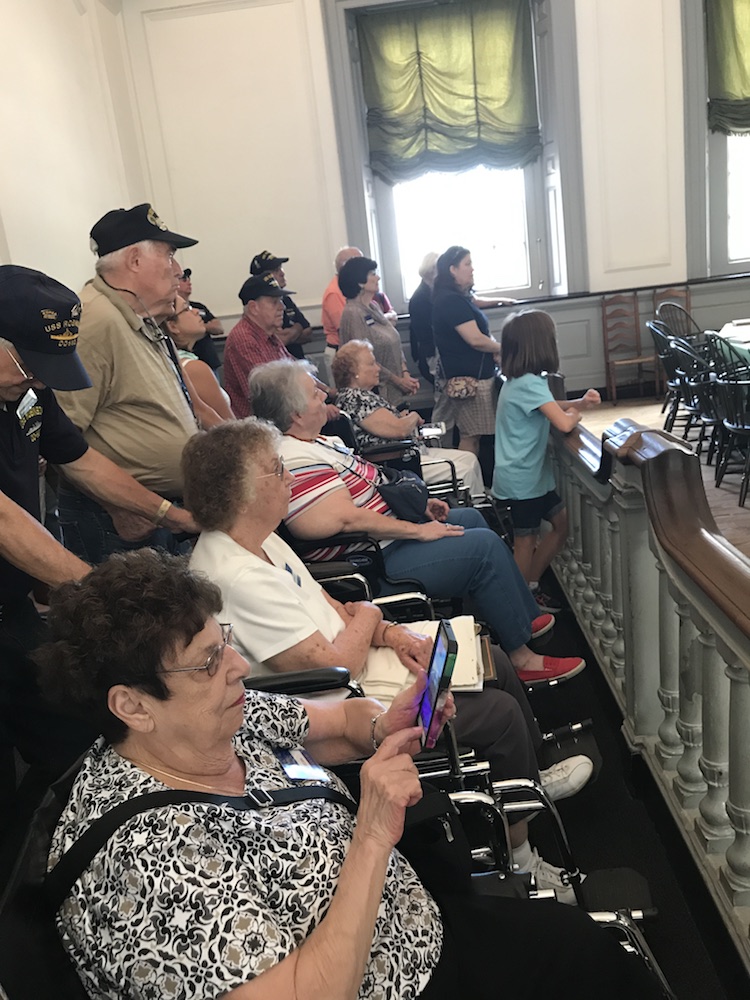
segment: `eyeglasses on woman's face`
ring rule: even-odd
[[[258,479],[276,477],[283,480],[285,473],[285,465],[283,459],[279,457],[277,467],[274,472],[259,475],[255,478]]]
[[[222,661],[225,649],[232,641],[233,627],[233,623],[219,623],[222,633],[222,641],[210,654],[203,665],[192,667],[166,668],[161,669],[157,672],[161,674],[184,673],[195,673],[204,672],[208,678],[213,677],[217,672]]]

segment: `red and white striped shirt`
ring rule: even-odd
[[[394,516],[376,488],[381,476],[377,467],[353,454],[338,437],[319,436],[316,441],[309,442],[285,435],[281,443],[280,452],[286,468],[294,474],[289,510],[285,522],[291,527],[299,516],[316,505],[326,496],[338,490],[347,489],[355,506],[388,516]],[[327,561],[338,558],[346,551],[355,551],[363,546],[336,546],[316,550],[305,557],[315,561]],[[390,541],[380,541],[382,547]]]

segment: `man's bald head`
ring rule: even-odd
[[[344,264],[350,259],[356,257],[362,257],[363,253],[359,248],[346,246],[340,249],[336,255],[334,262],[336,273],[339,273]]]

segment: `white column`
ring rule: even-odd
[[[664,712],[664,719],[658,727],[658,740],[655,750],[657,758],[665,770],[674,770],[682,751],[682,744],[677,728],[679,701],[678,681],[679,675],[679,619],[676,611],[675,602],[670,594],[669,581],[662,563],[657,560],[657,569],[659,573],[659,666],[660,681],[658,696]]]
[[[592,611],[595,599],[595,592],[592,584],[595,524],[591,495],[581,488],[581,545],[582,553],[581,568],[585,581],[581,596],[580,612],[581,616],[581,621],[587,624],[591,623]]]
[[[611,523],[617,517],[613,512],[613,503],[611,495],[606,505],[601,509],[600,534],[601,569],[602,573],[601,586],[601,599],[604,615],[599,627],[598,639],[602,657],[608,667],[612,669],[613,645],[617,637],[617,631],[613,619],[613,569],[614,557],[613,553],[614,535]]]
[[[635,738],[656,733],[663,714],[658,697],[659,678],[658,635],[658,574],[649,543],[649,524],[642,493],[630,486],[624,475],[621,480],[626,487],[615,494],[615,501],[620,517],[621,540],[622,620],[625,643],[625,667],[624,684],[626,700],[626,722]],[[631,478],[632,469],[627,469],[627,477]]]
[[[700,632],[697,639],[702,663],[702,704],[703,748],[699,760],[699,767],[707,785],[707,792],[699,804],[699,816],[696,820],[695,831],[699,841],[707,852],[713,854],[725,851],[732,841],[733,832],[728,817],[726,807],[729,779],[729,729],[730,683],[725,672],[725,664],[717,650],[716,635],[704,622],[696,618]]]
[[[702,650],[697,640],[697,631],[690,617],[690,605],[680,602],[677,607],[680,619],[679,636],[679,714],[677,729],[683,744],[683,752],[677,764],[677,775],[673,786],[675,793],[683,808],[695,808],[706,791],[706,786],[698,763],[702,747]]]
[[[723,654],[730,664],[726,669],[731,685],[729,721],[729,791],[727,803],[727,812],[735,834],[734,841],[726,851],[726,864],[720,869],[720,885],[732,906],[750,906],[750,737],[750,672],[722,649]]]

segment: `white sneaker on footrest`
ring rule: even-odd
[[[590,758],[584,755],[575,755],[558,762],[547,768],[540,771],[540,783],[552,800],[556,801],[575,795],[589,780],[593,772],[593,763]]]
[[[532,851],[532,861],[526,870],[534,876],[537,888],[554,890],[558,902],[573,905],[577,905],[574,889],[567,881],[566,874],[562,868],[555,867],[540,857],[535,847]],[[585,879],[586,875],[581,875],[581,880]]]

